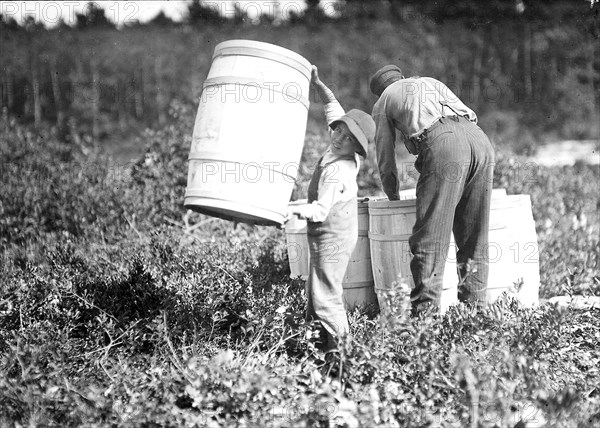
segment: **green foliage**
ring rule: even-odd
[[[84,138],[80,145],[63,145],[51,131],[30,129],[3,117],[0,127],[3,190],[0,203],[0,425],[20,426],[317,426],[380,427],[445,426],[516,427],[536,419],[541,426],[592,426],[600,420],[599,373],[600,310],[558,309],[548,305],[528,310],[506,297],[479,315],[458,305],[444,315],[411,319],[405,310],[406,290],[400,287],[389,292],[389,310],[374,320],[359,309],[349,314],[353,336],[339,345],[338,353],[324,355],[315,349],[316,328],[302,319],[305,302],[302,282],[290,279],[284,234],[280,229],[241,225],[186,212],[181,206],[186,174],[186,159],[194,111],[189,104],[174,103],[171,108],[173,124],[143,134],[144,154],[136,163],[118,167]],[[548,168],[528,164],[512,153],[499,152],[494,186],[532,195],[540,249],[543,297],[569,292],[600,295],[598,260],[598,167]],[[310,168],[325,144],[325,131],[311,119],[296,196],[304,196]],[[372,155],[362,166],[361,191],[372,195],[378,190]]]
[[[119,184],[120,178],[116,176],[124,171],[111,170],[109,158],[92,148],[74,147],[58,142],[51,132],[43,131],[34,133],[18,126],[14,120],[5,119],[1,123],[3,138],[0,148],[1,164],[0,173],[3,185],[0,228],[1,243],[23,243],[43,233],[55,232],[77,236],[82,234],[87,225],[94,224],[99,225],[98,219],[105,219],[99,227],[100,232],[106,232],[114,226],[111,220],[117,220],[122,213],[122,207],[118,203]]]

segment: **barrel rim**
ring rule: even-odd
[[[243,39],[233,39],[231,40],[223,41],[215,46],[213,55],[213,59],[219,55],[220,51],[229,48],[239,47],[246,48],[262,49],[294,60],[303,66],[304,66],[310,77],[312,65],[308,60],[298,53],[278,45],[266,42]]]
[[[374,290],[374,280],[372,277],[371,279],[365,280],[359,280],[345,281],[342,283],[342,287],[344,290],[359,289],[364,289],[364,288],[368,289],[370,288]]]
[[[492,192],[494,203],[493,209],[520,206],[523,202],[530,203],[532,198],[527,194],[509,195],[505,194],[506,189],[502,188],[494,188]],[[380,209],[410,207],[416,204],[416,198],[411,198],[407,199],[395,200],[384,199],[368,200],[368,208]]]
[[[184,208],[189,209],[196,212],[225,220],[255,225],[274,226],[280,227],[283,223],[284,215],[273,210],[266,208],[230,200],[213,198],[203,194],[194,194],[187,190],[184,199]]]
[[[293,235],[306,234],[308,225],[306,220],[302,219],[297,216],[293,216],[284,224],[285,233]]]
[[[523,203],[527,206],[531,205],[531,196],[528,194],[519,194],[515,195],[508,195],[504,197],[500,198],[494,200],[494,204],[490,209],[497,210],[495,209],[514,208],[523,207]]]

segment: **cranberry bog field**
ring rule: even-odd
[[[173,427],[544,427],[593,427],[600,423],[600,309],[550,305],[545,301],[556,295],[600,296],[598,165],[542,167],[497,146],[495,187],[505,187],[509,194],[531,194],[540,250],[540,307],[526,308],[505,297],[477,316],[459,305],[441,316],[412,319],[399,309],[382,318],[360,309],[349,314],[353,336],[332,356],[325,357],[314,348],[315,327],[302,321],[305,301],[302,282],[290,278],[283,230],[237,224],[184,211],[182,204],[194,107],[172,104],[170,125],[141,134],[134,144],[144,147],[144,154],[135,161],[120,164],[84,138],[65,146],[48,130],[20,125],[4,116],[0,122],[1,188],[0,206],[0,426]],[[364,163],[359,181],[363,195],[378,191],[378,178],[373,161]],[[310,126],[302,165],[311,165],[321,148],[322,135]],[[295,197],[302,197],[308,178],[308,168],[301,167]]]

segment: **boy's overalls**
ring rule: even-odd
[[[306,316],[307,320],[319,320],[327,332],[329,346],[331,346],[333,337],[348,334],[349,326],[342,296],[343,292],[342,281],[346,271],[350,257],[358,240],[357,201],[356,194],[352,199],[334,204],[324,222],[307,222],[307,233],[310,256],[310,267],[306,290],[308,302]],[[311,179],[308,190],[308,204],[318,199],[318,187],[321,176],[326,168],[340,160],[351,160],[355,162],[354,157],[339,157],[321,166],[322,158],[320,159]]]

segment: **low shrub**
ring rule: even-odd
[[[187,212],[180,207],[185,184],[189,107],[174,105],[173,112],[181,117],[181,125],[147,133],[147,154],[138,162],[125,168],[118,181],[110,181],[111,165],[94,147],[61,146],[46,130],[34,131],[6,121],[0,125],[3,191],[0,195],[0,383],[0,424],[10,426],[350,426],[461,426],[500,427],[537,426],[592,426],[600,421],[599,370],[600,310],[561,309],[548,305],[526,309],[506,296],[480,315],[458,305],[444,315],[412,319],[406,314],[406,290],[398,289],[391,296],[390,312],[374,318],[362,309],[349,313],[353,335],[340,345],[337,353],[324,355],[315,348],[316,327],[304,321],[305,298],[302,281],[290,279],[284,232],[275,228],[246,226]],[[511,193],[528,193],[532,198],[539,242],[543,298],[566,292],[598,294],[598,167],[558,168],[530,167],[514,154],[499,152],[495,184]],[[376,192],[372,160],[363,164],[363,192]],[[96,161],[93,171],[64,175],[85,159]],[[296,195],[301,197],[308,172],[303,170]],[[309,144],[321,144],[317,134],[309,134]],[[305,163],[317,151],[305,147]]]

